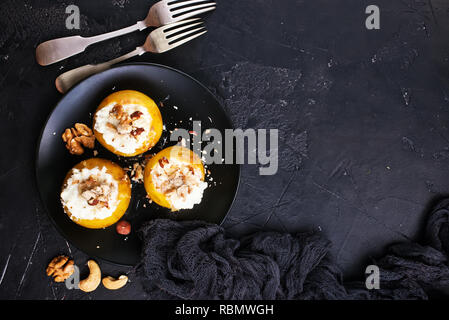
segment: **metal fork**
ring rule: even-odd
[[[66,92],[77,83],[91,75],[106,70],[115,64],[130,58],[134,56],[141,55],[147,52],[158,53],[163,53],[188,42],[206,33],[205,28],[199,18],[195,18],[167,25],[159,28],[151,32],[142,46],[127,54],[104,63],[93,65],[89,64],[66,72],[57,77],[55,84],[58,91],[62,93]]]
[[[36,49],[36,59],[39,64],[43,66],[52,64],[82,52],[90,45],[109,39],[139,30],[141,31],[149,27],[158,27],[190,18],[210,11],[216,9],[216,3],[208,0],[162,0],[153,5],[150,9],[146,18],[132,26],[115,31],[96,36],[90,37],[73,36],[55,39],[41,43]]]

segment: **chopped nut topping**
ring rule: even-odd
[[[109,196],[112,186],[107,184],[102,183],[96,179],[97,178],[91,175],[88,179],[80,183],[79,185],[81,197],[85,199],[90,206],[96,206],[109,208]]]
[[[139,119],[143,114],[143,113],[139,111],[136,111],[130,115],[130,118],[133,120]]]
[[[124,118],[122,117],[127,117],[127,115],[124,111],[123,106],[119,104],[116,104],[112,109],[110,113],[112,115],[118,120],[120,120]]]
[[[108,122],[107,121],[106,126],[114,130],[116,130],[116,128],[112,123]]]
[[[133,130],[132,129],[131,134],[134,138],[135,137],[139,135],[143,132],[146,131],[142,128],[137,128]]]
[[[118,133],[124,135],[128,134],[132,134],[133,129],[131,120],[125,119],[127,120],[121,120],[119,124],[117,125],[116,129]]]
[[[87,180],[83,181],[80,185],[81,190],[85,191],[88,190],[92,189],[100,184],[99,183],[93,176],[90,176]]]
[[[169,164],[169,160],[165,157],[162,157],[162,158],[158,160],[159,164],[162,168],[164,168],[164,164]]]
[[[74,128],[70,128],[66,129],[62,135],[62,140],[66,143],[66,147],[70,153],[76,155],[80,155],[84,153],[84,148],[82,147],[93,149],[95,142],[95,138],[91,129],[87,126],[81,123],[76,123]]]
[[[107,125],[110,128],[115,130],[120,134],[128,134],[131,132],[132,128],[132,120],[130,120],[127,112],[125,112],[123,106],[119,104],[115,104],[110,112],[110,116],[111,115],[119,121],[118,125],[114,126],[113,124],[108,122]]]
[[[99,202],[99,200],[94,198],[91,198],[87,201],[89,205],[94,206],[98,204]]]
[[[110,128],[117,131],[120,135],[126,135],[130,134],[131,136],[136,137],[146,130],[142,128],[135,128],[133,125],[133,121],[137,120],[144,114],[138,110],[134,112],[130,115],[125,111],[122,105],[116,104],[109,113],[116,119],[119,120],[119,123],[115,125],[108,121],[106,125]]]

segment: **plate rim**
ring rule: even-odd
[[[118,64],[108,69],[88,77],[79,82],[59,98],[47,116],[40,130],[36,145],[34,167],[35,165],[34,178],[38,192],[40,202],[47,216],[60,235],[74,247],[83,253],[95,259],[109,263],[113,265],[124,267],[135,267],[138,263],[134,265],[119,263],[99,256],[94,254],[91,255],[73,243],[73,241],[67,238],[61,228],[52,217],[43,198],[42,192],[40,187],[38,167],[40,149],[44,132],[50,119],[65,96],[69,94],[73,90],[89,79],[100,75],[114,69],[129,66],[151,66],[170,70],[179,74],[193,81],[214,98],[217,102],[233,129],[235,129],[234,123],[220,100],[206,86],[192,76],[184,72],[172,67],[160,64],[147,62],[128,62]],[[226,220],[230,212],[234,207],[241,183],[241,175],[242,167],[240,164],[236,164],[238,168],[237,182],[234,194],[230,205],[226,213],[218,226],[223,228],[223,224]]]

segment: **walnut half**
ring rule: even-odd
[[[66,129],[62,136],[63,141],[66,143],[66,147],[70,153],[76,155],[80,155],[84,153],[84,148],[82,147],[93,149],[95,141],[95,137],[92,131],[89,127],[84,124],[80,123],[76,123],[74,128],[70,128]]]
[[[63,282],[73,274],[74,270],[74,261],[69,259],[67,256],[62,256],[62,255],[54,258],[49,264],[46,270],[46,272],[47,276],[51,276],[53,277],[55,282]]]

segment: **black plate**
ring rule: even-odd
[[[147,153],[155,153],[176,143],[169,140],[169,131],[178,128],[192,129],[192,123],[189,119],[201,121],[203,131],[209,128],[219,129],[223,134],[225,129],[232,128],[232,124],[222,107],[213,94],[197,81],[184,73],[164,66],[152,64],[126,64],[90,77],[75,87],[61,99],[50,116],[43,130],[38,146],[36,170],[38,186],[43,201],[50,217],[64,237],[77,247],[93,257],[100,258],[120,265],[135,265],[139,260],[141,244],[136,232],[143,222],[157,218],[167,218],[185,220],[197,219],[218,224],[222,223],[234,200],[239,183],[240,169],[238,165],[211,165],[207,166],[211,173],[210,187],[205,191],[203,201],[192,209],[173,213],[168,210],[146,200],[143,184],[133,184],[132,200],[127,212],[123,218],[131,222],[133,232],[127,237],[117,234],[115,230],[115,225],[104,229],[93,230],[80,227],[69,219],[64,212],[59,199],[62,182],[67,172],[77,163],[93,156],[93,150],[88,150],[81,156],[70,155],[60,137],[66,128],[71,127],[77,122],[92,124],[92,115],[101,101],[112,92],[128,89],[136,90],[146,94],[159,104],[166,129],[157,145]],[[126,168],[137,160],[115,156],[97,143],[95,149],[99,152],[98,157],[112,160]]]

